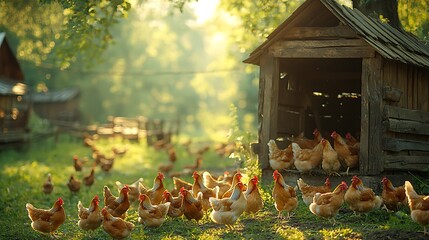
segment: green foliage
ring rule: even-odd
[[[180,12],[183,12],[183,10],[185,6],[185,4],[187,4],[194,1],[199,1],[197,0],[167,0],[172,3],[174,7],[180,10]]]
[[[240,47],[240,51],[250,53],[257,45],[262,43],[270,33],[294,11],[298,7],[305,1],[303,0],[298,0],[290,1],[286,0],[264,1],[252,1],[230,0],[222,0],[220,6],[233,16],[239,19],[239,25],[234,32],[231,33],[231,37]]]
[[[6,32],[8,41],[12,48],[17,50],[17,59],[32,62],[35,66],[40,66],[48,60],[49,53],[51,53],[56,44],[57,37],[62,28],[63,17],[61,13],[62,10],[60,5],[55,3],[47,5],[42,5],[36,0],[25,1],[17,0],[13,1],[5,0],[0,0],[0,31]]]
[[[239,125],[237,109],[234,105],[230,105],[230,118],[233,118],[232,124],[228,138],[228,142],[235,143],[235,151],[231,154],[230,158],[236,159],[237,165],[241,168],[244,164],[244,169],[246,173],[249,177],[253,176],[257,176],[261,179],[262,172],[259,166],[257,155],[251,150],[251,144],[257,140],[255,134],[249,131],[242,130]]]
[[[97,63],[93,60],[101,59],[105,50],[113,41],[113,37],[109,30],[118,23],[118,19],[126,17],[131,7],[130,1],[124,0],[117,0],[113,1],[107,0],[73,1],[63,0],[54,0],[62,6],[64,19],[63,24],[63,28],[57,41],[58,45],[55,49],[56,56],[55,60],[59,62],[61,68],[68,68],[73,61],[80,60],[91,65]],[[47,2],[51,2],[51,0],[44,0]]]
[[[336,229],[334,230],[328,229],[323,229],[319,231],[322,233],[324,239],[348,239],[349,236],[353,235],[353,230],[349,228],[344,228],[340,229]]]
[[[410,172],[408,173],[414,178],[415,182],[414,186],[417,193],[425,195],[429,195],[429,177],[428,179],[429,171],[429,167],[422,173],[424,174],[416,175]]]
[[[131,8],[131,0],[90,0],[86,1],[54,0],[16,0],[12,1],[0,0],[0,31],[4,31],[19,38],[18,55],[21,60],[27,60],[38,66],[52,66],[64,69],[69,68],[71,64],[78,61],[87,67],[91,67],[102,61],[106,48],[115,42],[115,36],[111,32],[112,27],[119,23],[120,19],[126,18]],[[193,0],[167,0],[173,7],[182,11],[185,4]],[[147,4],[142,1],[133,1],[137,4]]]
[[[7,11],[1,11],[0,29],[14,35],[19,38],[18,53],[18,58],[30,61],[37,66],[48,65],[58,66],[62,68],[68,68],[72,62],[79,60],[87,64],[95,64],[94,60],[100,60],[103,52],[112,41],[112,37],[110,33],[111,27],[118,22],[118,19],[125,17],[131,6],[129,2],[125,0],[119,0],[111,1],[107,0],[79,1],[53,0],[36,0],[24,1],[20,0],[10,1],[1,0],[0,3],[0,8]]]
[[[408,0],[399,0],[398,3],[398,13],[402,24],[405,30],[410,32],[417,36],[423,40],[427,43],[429,40],[429,0],[414,1]]]

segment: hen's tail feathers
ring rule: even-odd
[[[34,215],[33,217],[33,213],[35,209],[35,208],[32,204],[28,203],[26,205],[27,212],[28,210],[28,215],[33,222],[35,219]]]
[[[220,188],[221,187],[217,186],[213,188],[216,198],[219,198],[219,194]]]
[[[409,202],[413,199],[419,198],[419,196],[415,191],[412,185],[409,181],[405,181],[405,189],[406,195],[408,199]]]
[[[204,185],[208,187],[209,188],[215,188],[213,187],[217,186],[217,182],[212,176],[209,172],[205,171],[203,174]]]
[[[297,185],[300,190],[304,187],[307,186],[308,186],[308,184],[304,182],[305,181],[301,178],[300,177],[297,181]]]
[[[377,196],[376,196],[375,200],[376,202],[374,208],[375,209],[380,209],[380,208],[383,203],[383,199],[381,197]]]
[[[112,194],[110,190],[107,186],[104,186],[104,197],[107,198],[111,196],[112,196]]]
[[[79,212],[83,210],[84,208],[84,207],[81,201],[78,201],[77,207],[79,211]]]
[[[274,140],[269,140],[268,144],[267,144],[269,147],[269,152],[271,153],[275,151],[277,149],[278,149],[276,144]]]
[[[119,181],[116,181],[115,184],[118,189],[122,189],[124,185],[124,184]]]
[[[196,199],[201,201],[202,199],[203,201],[203,193],[202,192],[198,192],[197,197]]]
[[[210,197],[209,200],[210,204],[214,211],[219,211],[220,209],[220,200],[218,198]]]
[[[32,210],[34,209],[34,206],[32,204],[28,203],[26,205],[26,209],[29,210],[29,209]]]
[[[189,190],[189,187],[192,187],[188,185],[190,185],[190,184],[179,178],[175,177],[173,177],[173,183],[176,189],[180,189],[182,187],[186,187],[184,188]]]
[[[138,187],[139,183],[142,183],[143,182],[143,178],[139,178],[139,179],[130,185]]]
[[[104,186],[104,192],[103,190],[104,200],[104,204],[107,205],[110,200],[110,198],[111,200],[113,196],[110,190],[107,186]]]
[[[317,202],[320,197],[322,194],[323,193],[316,193],[313,197],[313,202]]]
[[[139,187],[140,193],[145,194],[147,193],[149,189],[146,187],[141,183],[139,183]]]
[[[295,159],[298,153],[301,149],[299,145],[296,143],[292,143],[292,149],[294,157]]]
[[[139,178],[139,179],[131,184],[129,184],[129,186],[133,186],[137,188],[140,185],[138,184],[143,182],[143,178]],[[121,190],[125,185],[126,184],[119,182],[121,181],[116,181],[115,183],[118,189]]]

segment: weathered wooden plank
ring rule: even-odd
[[[406,78],[404,80],[406,81],[407,85],[407,108],[410,109],[414,109],[413,104],[413,88],[412,83],[413,85],[411,72],[410,67],[409,69],[407,65],[406,67],[406,71],[403,72],[406,74]]]
[[[369,47],[369,46],[364,40],[360,39],[323,39],[319,40],[287,40],[279,41],[273,44],[270,48],[271,49],[284,48],[315,48],[338,47]]]
[[[389,170],[399,170],[404,171],[408,170],[413,171],[427,171],[429,164],[429,158],[426,156],[385,156],[384,158],[385,160],[384,169]]]
[[[382,149],[385,150],[391,151],[398,152],[405,150],[406,150],[429,151],[429,142],[416,141],[405,139],[387,138],[383,138],[382,141]]]
[[[386,161],[385,162],[390,164],[391,163],[411,164],[429,164],[429,158],[428,158],[424,156],[418,156],[400,155],[386,155],[385,158]]]
[[[360,38],[349,26],[340,25],[335,27],[294,27],[287,31],[283,38],[290,39],[306,39],[329,38]]]
[[[405,64],[398,62],[396,63],[397,79],[399,86],[398,88],[402,90],[403,91],[403,95],[399,103],[399,106],[404,108],[408,108],[408,92],[407,88],[408,84],[407,75],[407,67]]]
[[[412,93],[411,95],[413,104],[411,109],[418,109],[418,90],[417,81],[418,73],[417,73],[415,68],[409,67],[408,68],[410,72],[409,79],[412,83],[412,90],[411,88]]]
[[[422,107],[423,100],[424,96],[423,92],[425,92],[425,89],[422,88],[422,73],[420,71],[416,70],[417,74],[416,80],[418,81],[416,83],[417,91],[416,95],[417,99],[417,109],[420,110],[425,110]]]
[[[389,118],[390,119],[385,120],[383,123],[387,129],[388,130],[393,132],[406,133],[424,135],[429,135],[429,124],[425,123],[417,122],[415,121],[401,120]]]
[[[277,137],[277,124],[279,85],[279,63],[278,59],[274,57],[269,53],[264,53],[261,58],[260,77],[263,78],[264,86],[262,86],[264,90],[264,96],[262,106],[262,122],[260,140],[260,144],[259,163],[261,168],[264,169],[269,168],[268,155],[268,148],[267,144],[269,140]]]
[[[422,75],[420,79],[421,84],[420,88],[424,91],[422,91],[421,104],[421,110],[425,111],[429,111],[429,71],[423,71],[423,69],[420,69],[421,72],[422,70]]]
[[[263,115],[264,91],[265,82],[264,71],[266,69],[262,69],[262,67],[260,67],[259,83],[258,98],[258,147],[259,145],[258,153],[260,161],[258,162],[262,162],[267,159],[262,158],[262,153],[264,149],[260,146],[262,141],[261,136],[263,135],[262,130]]]
[[[383,86],[383,93],[382,91],[383,100],[389,101],[392,102],[399,102],[402,94],[402,91],[398,89],[394,88],[390,86]]]
[[[429,157],[429,151],[420,151],[410,150],[408,151],[409,155],[414,156],[424,156]]]
[[[378,174],[383,171],[383,165],[381,157],[382,153],[381,146],[381,139],[382,135],[380,126],[382,122],[382,90],[381,67],[381,56],[379,55],[375,58],[365,58],[362,62],[362,87],[361,126],[361,140],[360,163],[359,169],[362,174]]]
[[[325,48],[272,48],[268,51],[273,54],[274,57],[283,58],[371,58],[375,56],[375,52],[373,48],[369,47],[327,47]]]
[[[369,119],[369,97],[370,93],[368,83],[369,85],[369,80],[363,75],[364,71],[362,69],[362,73],[361,100],[361,124],[360,143],[359,166],[359,171],[362,173],[366,173],[367,169],[366,165],[368,164],[369,158],[369,141],[369,124],[367,120]],[[363,64],[362,68],[368,68],[367,64]]]
[[[424,123],[429,123],[429,112],[417,110],[413,110],[409,109],[386,105],[384,108],[384,118],[387,119],[391,119],[406,120]]]

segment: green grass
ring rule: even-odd
[[[90,157],[91,150],[81,143],[63,135],[58,143],[54,143],[52,138],[39,143],[33,143],[26,152],[4,151],[0,153],[0,169],[1,173],[0,190],[0,239],[49,239],[50,237],[36,232],[31,228],[25,205],[28,202],[40,208],[50,208],[55,200],[59,197],[63,198],[67,217],[66,221],[58,230],[56,234],[62,239],[106,239],[110,237],[100,228],[92,233],[81,231],[77,225],[77,203],[80,199],[86,207],[94,195],[103,196],[102,190],[104,185],[114,188],[114,182],[118,180],[130,184],[142,176],[146,185],[151,186],[159,165],[168,162],[167,154],[149,147],[144,143],[135,143],[123,141],[119,139],[100,140],[98,144],[105,151],[116,145],[127,145],[129,150],[125,156],[117,159],[111,172],[106,173],[96,169],[96,183],[90,188],[83,186],[79,193],[72,195],[65,184],[72,173],[80,179],[90,171],[90,164],[86,165],[82,173],[75,173],[72,163],[72,155]],[[290,220],[278,220],[271,196],[272,183],[261,184],[266,207],[256,215],[244,214],[236,224],[234,231],[213,223],[210,219],[206,218],[198,223],[181,218],[177,219],[168,219],[160,228],[145,228],[137,222],[136,205],[130,209],[127,220],[135,223],[136,227],[129,239],[370,239],[380,232],[384,238],[393,232],[392,239],[400,239],[399,233],[409,237],[422,235],[411,235],[418,231],[422,231],[421,227],[410,220],[407,208],[397,214],[379,210],[363,215],[354,215],[345,205],[336,219],[338,223],[333,227],[328,221],[312,215],[301,199],[297,209]],[[202,169],[221,173],[226,170],[233,171],[236,167],[234,159],[219,157],[211,150],[204,155]],[[179,171],[185,165],[194,164],[195,157],[189,156],[180,144],[176,144],[178,160],[173,171]],[[41,186],[46,177],[47,173],[51,173],[55,187],[53,193],[49,195],[43,194]],[[168,176],[165,180],[166,187],[170,189],[174,186]],[[182,177],[191,182],[191,176]]]

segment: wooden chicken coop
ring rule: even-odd
[[[71,87],[58,90],[54,90],[46,92],[32,93],[32,103],[35,114],[42,119],[46,120],[50,129],[48,133],[51,131],[55,133],[55,140],[58,141],[59,134],[63,133],[67,133],[72,136],[81,137],[85,128],[81,125],[80,98],[80,89],[75,87]]]
[[[24,76],[19,63],[8,44],[5,33],[0,32],[0,148],[12,146],[20,146],[29,140],[30,132],[28,125],[30,110],[30,103],[27,96],[27,86],[24,82]]]
[[[46,92],[33,93],[32,95],[33,107],[36,114],[42,119],[46,119],[52,123],[52,124],[71,123],[79,122],[81,117],[79,108],[80,100],[80,92],[79,88],[72,87],[59,90],[55,90]]]
[[[412,35],[389,25],[363,15],[360,11],[339,4],[333,0],[307,0],[294,13],[275,29],[261,45],[256,48],[244,62],[260,66],[258,116],[260,128],[256,147],[262,169],[269,169],[267,142],[271,139],[284,138],[304,132],[307,138],[312,138],[312,132],[316,127],[326,139],[333,140],[329,137],[332,130],[344,135],[348,132],[360,137],[361,146],[359,168],[355,170],[355,174],[370,175],[409,171],[428,171],[429,161],[429,48]]]

